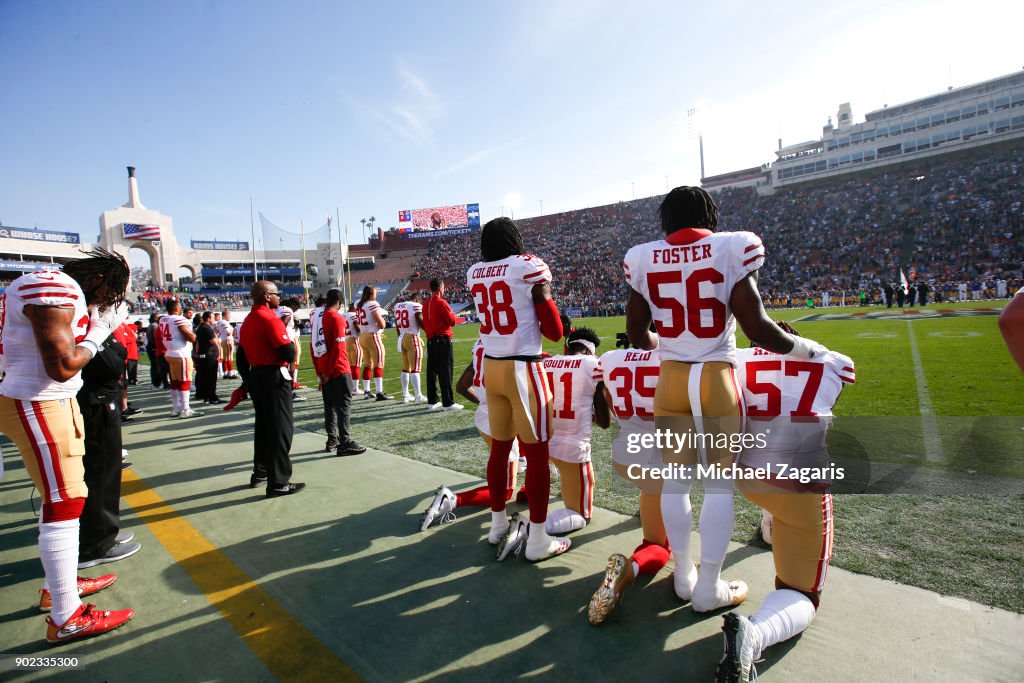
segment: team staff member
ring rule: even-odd
[[[291,483],[292,466],[289,454],[293,436],[292,383],[288,365],[295,359],[295,348],[283,324],[272,309],[277,307],[280,296],[276,285],[268,281],[257,281],[250,291],[254,303],[239,333],[237,360],[246,390],[252,399],[255,412],[254,443],[254,470],[250,480],[251,489],[267,482],[266,498],[271,498],[296,493],[305,487],[305,483]]]
[[[431,295],[423,306],[423,317],[424,328],[427,338],[427,401],[430,410],[456,411],[463,409],[462,405],[454,402],[453,381],[453,368],[452,327],[458,321],[444,297],[445,291],[445,283],[437,277],[430,281]],[[437,383],[440,384],[441,401],[437,402]]]
[[[222,402],[216,392],[219,345],[216,332],[212,324],[213,314],[209,311],[204,311],[201,315],[201,323],[196,332],[196,349],[197,353],[196,372],[196,398],[200,399],[209,404],[218,404]]]
[[[81,603],[80,597],[109,586],[113,579],[76,579],[76,563],[79,547],[79,519],[87,496],[82,459],[84,448],[82,420],[75,397],[82,384],[81,371],[121,321],[109,310],[123,299],[130,273],[124,257],[96,248],[85,257],[66,264],[63,271],[42,271],[20,276],[6,288],[2,335],[5,376],[0,386],[0,431],[13,441],[42,500],[39,528],[39,552],[46,579],[40,607],[53,610],[47,620],[46,641],[54,643],[96,635],[116,628],[134,617],[134,610],[102,611]]]
[[[128,531],[121,533],[119,511],[121,480],[122,438],[121,427],[121,380],[127,353],[125,347],[113,335],[106,340],[97,354],[82,370],[83,387],[78,393],[77,398],[85,429],[85,453],[82,459],[88,495],[80,518],[79,569],[121,560],[134,554],[142,547],[139,543],[133,542],[134,534]]]
[[[367,450],[350,437],[350,412],[353,389],[345,342],[346,323],[339,311],[343,295],[341,290],[335,288],[328,291],[322,313],[311,317],[312,327],[312,352],[315,367],[320,383],[324,405],[325,427],[328,436],[327,451],[335,447],[337,456],[348,456],[361,454]]]
[[[150,361],[150,376],[153,387],[159,389],[169,389],[168,376],[168,370],[165,362],[163,345],[159,329],[159,314],[155,312],[150,315],[149,324],[146,331],[146,346]]]

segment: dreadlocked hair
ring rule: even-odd
[[[794,336],[800,337],[801,336],[797,331],[790,323],[776,319],[775,323],[784,331]]]
[[[584,327],[574,329],[568,337],[566,343],[567,349],[571,350],[575,342],[580,340],[584,340],[594,345],[595,349],[600,345],[600,339],[596,332],[590,328]],[[576,344],[577,350],[581,350],[585,349],[584,345]]]
[[[684,228],[701,228],[716,231],[718,222],[718,207],[710,195],[701,188],[693,186],[681,186],[675,188],[667,194],[659,208],[663,233],[668,234]]]
[[[129,283],[130,269],[124,257],[101,247],[96,247],[90,250],[83,250],[84,256],[64,265],[63,271],[81,286],[87,303],[108,306],[116,305],[123,300]],[[98,299],[99,291],[106,289],[105,299]]]
[[[369,285],[364,286],[360,299],[358,303],[358,308],[362,309],[363,305],[371,299],[375,292],[375,288]]]
[[[481,254],[484,261],[497,261],[511,256],[525,253],[525,248],[522,237],[516,225],[510,218],[500,217],[487,222],[483,227],[481,233]]]

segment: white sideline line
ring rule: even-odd
[[[936,415],[933,407],[913,327],[913,322],[908,319],[907,324],[919,403],[925,447],[926,456],[930,461],[945,462],[944,452],[937,425]]]

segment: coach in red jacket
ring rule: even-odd
[[[321,330],[313,329],[313,345],[316,341],[320,333],[327,351],[317,359],[315,349],[313,353],[314,364],[320,383],[324,404],[325,426],[328,438],[328,447],[336,445],[336,455],[341,456],[359,455],[367,450],[352,439],[350,433],[350,418],[351,398],[354,389],[346,346],[346,321],[339,311],[344,293],[339,289],[330,289],[327,294],[322,317],[318,325],[314,320],[314,327],[320,326]]]
[[[454,402],[453,381],[453,363],[452,328],[457,319],[448,303],[444,298],[445,286],[442,280],[435,278],[430,281],[431,295],[424,304],[422,313],[423,325],[427,338],[427,394],[429,410],[460,410],[464,406]],[[440,381],[441,402],[437,402],[437,393],[436,384]]]

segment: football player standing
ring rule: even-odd
[[[712,434],[714,446],[742,430],[743,406],[734,371],[736,360],[735,332],[737,321],[750,339],[765,349],[810,359],[827,351],[822,345],[787,334],[765,315],[755,276],[766,256],[761,240],[751,232],[717,233],[718,208],[709,194],[699,187],[673,188],[659,208],[664,238],[630,248],[624,259],[626,279],[631,288],[627,308],[627,330],[631,342],[642,350],[661,349],[661,370],[654,402],[656,427],[678,439],[700,440],[703,435]],[[705,496],[700,517],[701,561],[698,573],[690,556],[689,545],[693,514],[686,510],[681,520],[665,514],[665,522],[676,564],[675,588],[682,598],[690,597],[692,609],[702,613],[741,603],[748,589],[741,581],[724,582],[720,575],[734,523],[731,480],[723,478],[704,478]],[[710,466],[731,466],[733,455],[728,448],[706,447],[707,442],[697,448],[663,448],[664,461],[693,468],[698,462]],[[693,477],[683,476],[667,482],[661,501],[688,493]],[[657,337],[649,330],[652,319],[657,329]]]

